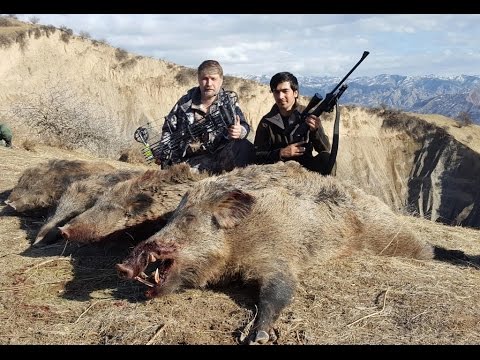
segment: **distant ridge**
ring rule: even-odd
[[[480,76],[474,75],[463,75],[448,77],[442,77],[433,75],[419,76],[408,76],[383,74],[372,77],[364,77],[350,78],[346,82],[349,87],[340,100],[342,104],[354,104],[369,107],[376,107],[383,104],[393,108],[411,112],[430,114],[439,114],[450,117],[456,118],[460,112],[467,112],[475,123],[480,124]],[[338,77],[298,76],[301,95],[311,96],[318,92],[323,96],[332,89],[342,79]],[[261,83],[268,84],[270,80],[270,76],[263,75],[259,76],[242,76],[247,79],[255,80]]]

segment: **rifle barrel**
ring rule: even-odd
[[[347,74],[337,85],[332,91],[331,93],[335,93],[335,92],[343,83],[349,76],[363,61],[369,54],[369,51],[364,51],[362,56],[361,58],[355,65]]]

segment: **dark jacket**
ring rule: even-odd
[[[187,128],[187,125],[198,121],[202,121],[207,115],[201,107],[201,95],[199,87],[194,87],[188,91],[185,95],[180,98],[166,117],[162,129],[162,140],[166,133],[174,134]],[[228,142],[228,130],[224,128],[209,133],[205,133],[203,137],[196,142],[192,142],[187,148],[183,158],[187,158],[215,151],[225,146]],[[248,135],[250,128],[246,121],[243,113],[238,104],[235,104],[235,112],[240,118],[240,123],[245,130],[242,134],[242,139],[245,139]],[[217,102],[216,100],[211,107],[212,108]],[[220,92],[226,91],[221,88]],[[207,145],[208,149],[203,145]]]
[[[280,155],[280,149],[286,147],[289,143],[289,136],[295,129],[294,125],[299,123],[301,113],[305,107],[301,105],[297,105],[285,125],[276,103],[272,108],[269,113],[264,116],[261,120],[256,131],[254,143],[256,159],[256,163],[261,164],[275,163],[281,160]],[[318,153],[330,151],[330,142],[321,124],[319,128],[313,132],[308,130],[308,136],[314,148]],[[303,157],[312,157],[312,147],[307,147],[304,156],[287,159],[302,162]]]

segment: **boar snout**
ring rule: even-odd
[[[119,277],[127,279],[132,279],[135,277],[133,269],[125,265],[121,264],[116,264],[116,269],[119,276]]]

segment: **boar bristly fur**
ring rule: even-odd
[[[63,225],[69,220],[82,213],[93,206],[98,198],[116,184],[141,174],[141,171],[123,170],[119,170],[108,174],[94,175],[86,179],[77,181],[70,184],[60,199],[54,214],[46,222],[39,231],[33,245],[38,246],[44,244],[49,244],[56,241],[59,237],[57,226]]]
[[[259,287],[259,309],[251,339],[255,344],[269,341],[269,334],[281,311],[291,302],[299,277],[307,264],[320,263],[330,258],[349,255],[357,251],[389,256],[401,256],[425,260],[433,259],[433,247],[419,240],[390,208],[378,198],[367,194],[349,183],[330,176],[325,177],[305,169],[295,162],[279,163],[269,165],[254,165],[225,174],[205,179],[194,184],[184,196],[165,226],[160,231],[136,246],[122,264],[116,264],[120,277],[139,280],[150,286],[146,295],[150,297],[166,294],[183,287],[203,287],[232,277],[257,282]],[[153,270],[150,275],[144,274],[147,268]]]
[[[194,182],[207,177],[208,173],[200,173],[191,170],[187,164],[179,164],[164,170],[148,170],[141,175],[117,184],[98,198],[94,206],[74,218],[59,229],[62,236],[70,241],[79,242],[97,242],[108,238],[117,237],[131,230],[141,233],[142,240],[159,230],[164,224],[169,213],[174,210],[183,195],[191,186]]]
[[[75,160],[61,160],[55,159],[27,169],[22,174],[19,179],[17,184],[13,189],[5,203],[15,210],[19,213],[24,213],[31,212],[42,213],[47,212],[56,206],[60,198],[70,184],[76,181],[84,179],[91,176],[114,171],[114,167],[106,163]]]

